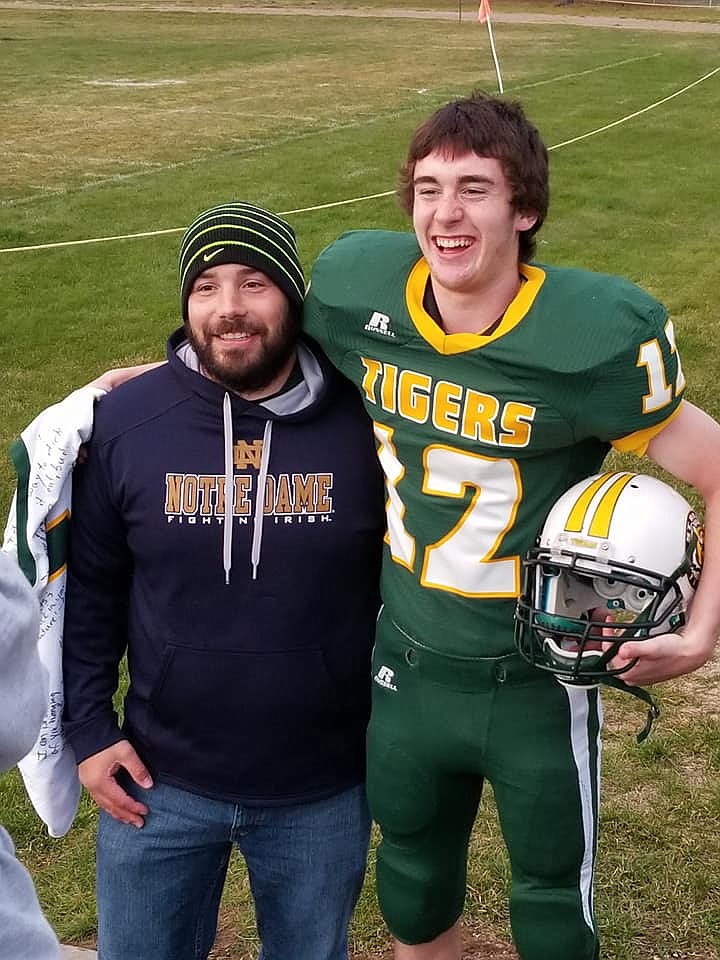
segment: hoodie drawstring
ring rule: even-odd
[[[232,562],[232,546],[233,524],[234,494],[233,443],[232,409],[230,395],[226,391],[223,401],[223,425],[224,447],[225,479],[223,542],[223,563],[225,575],[225,583],[229,585]]]
[[[264,429],[260,467],[258,472],[251,553],[252,575],[253,580],[257,579],[257,571],[259,566],[262,538],[264,510],[265,491],[270,453],[272,429],[272,420],[266,420]]]
[[[225,478],[225,492],[223,538],[223,564],[225,575],[225,583],[229,585],[232,562],[232,548],[234,501],[233,427],[232,420],[232,408],[230,394],[226,392],[223,401],[223,423]],[[268,472],[272,431],[272,420],[266,420],[264,429],[261,459],[258,473],[253,522],[253,530],[251,552],[252,579],[256,581],[260,560],[263,526],[265,491]]]

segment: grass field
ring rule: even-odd
[[[496,79],[484,29],[472,21],[203,13],[203,3],[185,4],[197,12],[96,9],[100,3],[85,0],[83,10],[0,6],[0,117],[3,175],[0,190],[0,356],[3,447],[43,407],[111,365],[162,357],[165,337],[178,323],[176,253],[182,229],[202,208],[225,199],[248,199],[287,213],[298,233],[305,265],[342,230],[360,226],[404,227],[405,221],[390,193],[409,133],[438,103],[476,88],[495,89]],[[718,239],[717,178],[720,128],[720,34],[496,22],[494,32],[507,93],[521,98],[552,149],[552,206],[539,246],[539,259],[627,275],[664,301],[673,314],[690,398],[720,418],[717,361],[720,325],[716,303]],[[717,960],[720,937],[720,709],[717,702],[718,670],[711,665],[699,677],[660,688],[663,716],[646,745],[633,743],[643,710],[615,695],[607,698],[606,766],[597,904],[606,960]],[[46,838],[13,772],[0,779],[0,814],[36,880],[43,904],[62,939],[89,943],[94,935],[92,807],[84,802],[76,825],[63,841]],[[505,897],[508,872],[489,802],[475,832],[467,910],[468,928],[485,942],[508,943]],[[255,936],[242,864],[234,863],[224,904],[219,957],[250,958]],[[372,857],[370,876],[353,932],[357,956],[378,954],[387,944],[372,894]],[[720,24],[715,9],[670,11],[626,6],[612,16],[650,16]],[[557,3],[495,2],[495,12],[559,11]],[[13,479],[6,456],[0,466],[0,507],[8,507]],[[398,0],[397,8],[457,9],[438,0]],[[610,13],[606,5],[575,3],[561,13]],[[75,241],[143,233],[143,237],[79,244]],[[312,5],[340,9],[336,0]]]

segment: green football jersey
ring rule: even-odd
[[[597,471],[611,445],[643,453],[649,441],[678,410],[684,384],[670,321],[662,305],[627,280],[578,270],[521,265],[524,283],[491,335],[446,334],[422,307],[429,271],[412,234],[362,230],[344,235],[323,252],[314,266],[305,311],[305,330],[323,346],[333,363],[358,387],[374,424],[379,457],[387,482],[387,535],[381,588],[387,612],[416,641],[453,656],[498,656],[513,650],[513,610],[521,585],[521,563],[557,497],[578,480]]]

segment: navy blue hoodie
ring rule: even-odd
[[[179,330],[168,340],[168,363],[124,385],[99,402],[87,464],[75,470],[64,642],[65,730],[79,762],[126,736],[156,779],[202,795],[251,804],[284,804],[329,796],[363,780],[364,738],[369,711],[371,646],[379,602],[378,581],[384,521],[382,484],[370,425],[355,389],[335,372],[315,345],[305,340],[298,351],[304,382],[264,405],[243,400],[191,368],[197,362]],[[130,679],[121,731],[111,702],[118,683],[118,664],[127,648]]]

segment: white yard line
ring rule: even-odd
[[[519,84],[507,89],[507,93],[534,88],[603,71],[632,63],[660,57],[662,53],[658,52],[648,55],[629,58],[619,61],[611,62],[581,71],[559,75],[543,80]]]
[[[455,19],[458,14],[447,11],[411,11],[382,8],[375,10],[332,10],[320,8],[287,7],[282,9],[267,7],[218,7],[206,6],[202,13],[213,13],[278,15],[353,16],[369,18],[396,17],[410,19]],[[495,14],[495,22],[542,23],[561,22],[589,26],[631,27],[637,29],[684,29],[688,27],[702,27],[701,32],[720,32],[720,25],[674,21],[652,21],[606,17],[529,14]],[[138,3],[132,6],[120,3],[95,4],[69,3],[54,4],[25,0],[0,0],[0,9],[29,9],[91,11],[126,10],[136,12],[198,12],[197,6],[191,7],[182,4]],[[718,67],[668,96],[600,127],[548,147],[553,150],[579,142],[632,120],[670,101],[720,72]],[[183,232],[186,226],[154,231],[16,247],[0,248],[0,254],[150,237]],[[395,190],[346,199],[280,212],[286,216],[353,204],[392,196]],[[572,74],[567,74],[532,83],[518,85],[513,90],[527,89],[608,69],[653,56],[630,58]],[[157,169],[118,174],[88,183],[87,189],[159,170]],[[328,129],[305,131],[297,136],[279,138],[274,145],[327,131]],[[361,122],[340,124],[329,129],[342,129],[372,122],[366,118]],[[158,169],[171,169],[191,164],[198,161],[189,160],[170,164]],[[0,204],[10,206],[22,202],[25,197]],[[266,149],[268,143],[258,144],[255,149]],[[65,191],[50,189],[48,194],[57,194]],[[381,116],[371,119],[380,120],[388,118]]]
[[[626,115],[614,121],[575,137],[550,146],[547,150],[552,151],[584,140],[627,122],[648,112],[687,92],[720,72],[720,66],[664,98],[654,102],[639,110]],[[0,248],[0,254],[40,250],[158,236],[182,232],[187,228],[183,226],[155,231],[150,231],[125,235],[110,236],[6,248]],[[279,212],[281,216],[288,216],[348,205],[392,196],[396,191],[391,190],[378,193]]]

